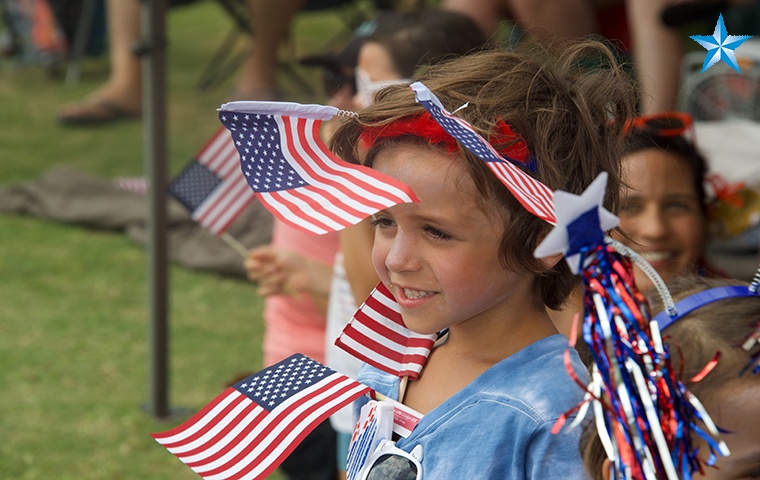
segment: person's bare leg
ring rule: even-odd
[[[458,12],[467,15],[477,23],[486,35],[491,36],[496,33],[500,22],[508,18],[515,22],[519,28],[538,40],[549,41],[556,39],[574,39],[598,32],[593,4],[588,0],[442,0],[441,8]]]
[[[140,4],[138,0],[107,0],[106,8],[110,66],[110,72],[107,81],[92,93],[81,103],[64,106],[59,115],[63,117],[72,116],[83,113],[97,115],[97,109],[106,103],[130,113],[139,113],[142,95],[141,82],[141,68],[140,59],[132,53],[132,47],[139,38],[140,32]]]
[[[277,76],[279,47],[287,36],[293,18],[303,7],[305,0],[248,0],[248,5],[253,33],[253,45],[249,55],[243,63],[237,79],[235,96],[242,97],[251,97],[238,99],[263,100],[272,99],[277,96]]]
[[[672,110],[676,107],[680,78],[680,68],[683,51],[678,31],[670,29],[663,24],[660,17],[663,9],[670,1],[666,0],[626,0],[626,9],[632,41],[632,48],[639,86],[640,100],[640,114],[648,114]]]
[[[544,41],[580,39],[587,35],[594,34],[598,30],[593,3],[588,0],[510,0],[509,3],[516,22],[519,27],[538,40]]]
[[[111,59],[111,71],[109,79],[105,85],[99,89],[99,93],[107,98],[121,102],[125,105],[139,105],[142,97],[141,80],[141,60],[132,51],[133,45],[139,40],[140,32],[140,3],[135,0],[108,0],[107,6],[108,10],[109,40],[109,51]]]

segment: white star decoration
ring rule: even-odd
[[[555,191],[553,198],[557,224],[536,249],[534,255],[537,259],[563,252],[572,271],[578,274],[580,267],[580,252],[575,251],[579,246],[588,247],[595,247],[604,237],[604,233],[618,225],[619,219],[603,207],[603,202],[608,176],[606,172],[602,172],[580,196],[562,191]],[[597,214],[588,225],[579,224],[579,219],[588,220],[587,214],[593,211]],[[572,238],[569,230],[573,230]]]

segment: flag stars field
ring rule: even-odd
[[[399,203],[416,201],[416,197],[407,186],[368,168],[346,163],[331,153],[320,137],[320,124],[339,112],[335,107],[261,102],[230,102],[219,109],[219,119],[234,135],[234,146],[238,150],[245,179],[256,194],[257,199],[280,220],[294,228],[314,234],[321,234],[355,224],[375,212]]]

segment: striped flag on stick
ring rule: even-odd
[[[221,480],[225,479],[254,480],[266,478],[319,423],[360,396],[372,392],[370,388],[335,371],[301,354],[296,354],[240,381],[228,388],[205,407],[184,423],[166,432],[151,434],[154,439],[206,480]]]
[[[255,198],[239,168],[238,155],[229,133],[225,128],[221,127],[219,129],[197,155],[169,185],[168,191],[191,212],[192,218],[200,225],[215,235],[222,235],[236,218]]]
[[[386,286],[380,283],[360,307],[335,342],[337,346],[359,359],[383,371],[413,380],[417,379],[438,335],[426,335],[415,333],[404,325],[396,300]]]
[[[231,132],[245,178],[258,199],[278,218],[294,228],[313,234],[321,234],[342,229],[359,222],[370,215],[394,205],[418,200],[409,187],[395,179],[366,167],[350,164],[341,160],[331,152],[320,138],[320,128],[323,121],[330,119],[340,112],[336,107],[279,102],[240,101],[223,104],[219,110],[219,119]]]

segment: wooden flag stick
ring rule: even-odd
[[[408,376],[403,376],[400,381],[399,390],[399,403],[403,403],[409,378]]]
[[[242,244],[237,240],[226,232],[223,232],[219,237],[224,241],[244,258],[246,258],[248,254],[248,249]]]

